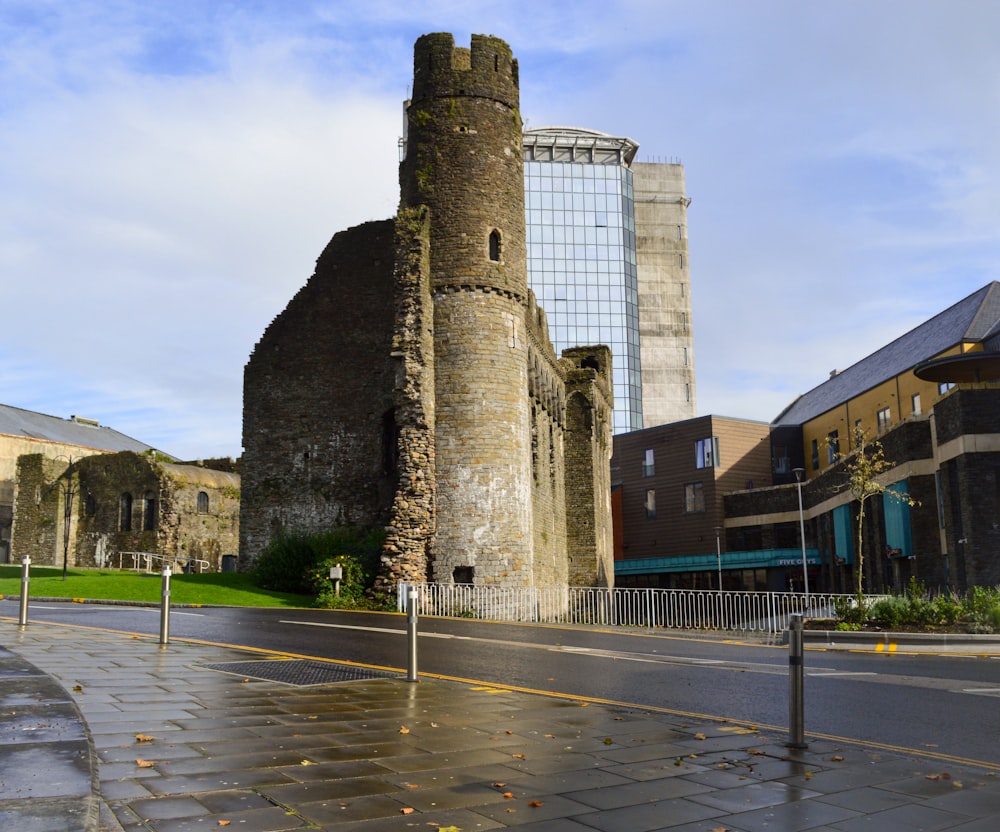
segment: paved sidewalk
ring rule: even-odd
[[[417,682],[329,663],[283,660],[244,650],[174,641],[164,648],[153,639],[47,625],[0,624],[0,829],[22,832],[181,832],[226,828],[248,832],[295,830],[482,830],[516,827],[524,832],[639,832],[668,829],[678,832],[790,832],[951,830],[993,832],[1000,827],[1000,776],[988,770],[955,767],[930,759],[815,740],[802,752],[784,748],[785,732],[752,731],[744,727],[433,679]],[[100,793],[91,797],[89,773],[95,759]]]

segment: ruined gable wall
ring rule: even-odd
[[[610,467],[613,399],[611,383],[611,351],[605,346],[571,348],[563,351],[563,360],[567,368],[566,494],[570,585],[612,586],[614,581]]]
[[[394,474],[387,460],[392,444],[384,435],[390,431],[395,369],[391,356],[394,308],[393,289],[394,221],[371,222],[337,234],[318,260],[315,274],[267,329],[251,355],[244,374],[244,440],[240,569],[249,570],[278,528],[312,531],[347,524],[368,527],[385,523],[395,490]]]

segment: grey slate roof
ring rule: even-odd
[[[144,452],[153,448],[106,426],[97,425],[88,420],[65,419],[0,404],[0,434],[19,437],[26,437],[108,451],[125,451]]]
[[[962,300],[796,399],[771,422],[772,426],[800,425],[845,402],[881,383],[914,367],[919,363],[963,342],[984,342],[987,349],[1000,348],[1000,344],[993,345],[1000,335],[1000,282],[993,281]]]

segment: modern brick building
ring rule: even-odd
[[[369,223],[337,234],[320,256],[313,276],[267,329],[245,368],[241,567],[250,568],[277,530],[311,531],[344,525],[387,528],[380,585],[389,590],[402,580],[516,585],[612,582],[609,466],[612,416],[611,352],[604,346],[569,348],[557,356],[550,342],[546,317],[528,288],[525,235],[524,168],[517,65],[508,46],[497,38],[473,35],[471,48],[456,48],[450,34],[422,36],[415,45],[413,94],[407,105],[399,212],[393,220]]]
[[[964,591],[972,585],[1000,585],[1000,283],[992,282],[796,399],[759,436],[769,436],[769,461],[761,466],[760,449],[749,450],[741,465],[755,459],[753,483],[716,479],[692,518],[688,501],[680,508],[678,490],[695,482],[691,448],[704,448],[704,438],[720,436],[716,459],[722,467],[732,460],[723,429],[697,420],[616,437],[612,478],[620,484],[615,503],[620,509],[623,560],[616,561],[617,582],[654,586],[717,587],[720,560],[724,588],[803,589],[802,551],[811,590],[846,592],[855,589],[857,503],[845,481],[861,435],[868,444],[877,439],[890,466],[878,480],[887,491],[866,501],[864,530],[865,586],[867,591],[903,590],[912,577],[931,588]],[[645,480],[656,493],[656,519],[643,518],[644,483],[641,454],[653,451],[657,472],[663,460],[671,473],[668,481]],[[669,525],[659,527],[664,487],[667,491]],[[718,548],[708,530],[719,527]],[[944,361],[932,375],[925,368]]]

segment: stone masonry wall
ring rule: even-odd
[[[472,580],[478,582],[528,584],[533,566],[529,404],[527,400],[527,345],[524,309],[527,287],[524,233],[523,161],[516,67],[508,46],[497,38],[473,36],[471,49],[456,48],[451,35],[435,34],[419,38],[415,47],[413,96],[408,109],[408,141],[400,178],[403,206],[427,205],[430,218],[430,271],[434,305],[435,458],[437,523],[432,578],[437,581]]]
[[[430,289],[427,211],[422,209],[400,209],[396,222],[395,327],[392,344],[392,356],[396,362],[395,387],[395,411],[398,487],[393,502],[376,590],[390,593],[399,582],[422,582],[428,579],[435,528],[435,433],[433,310]]]
[[[574,585],[614,586],[610,466],[612,443],[612,419],[613,401],[611,381],[612,356],[609,348],[602,346],[572,348],[563,351],[563,361],[571,367],[567,373],[566,489],[569,562],[569,582]]]
[[[394,310],[394,222],[386,221],[365,224],[337,234],[317,261],[316,272],[268,328],[252,353],[244,374],[244,440],[240,566],[248,570],[278,529],[314,531],[352,523],[365,528],[386,523],[395,490],[395,472],[390,469],[392,418],[396,363],[391,359]]]

